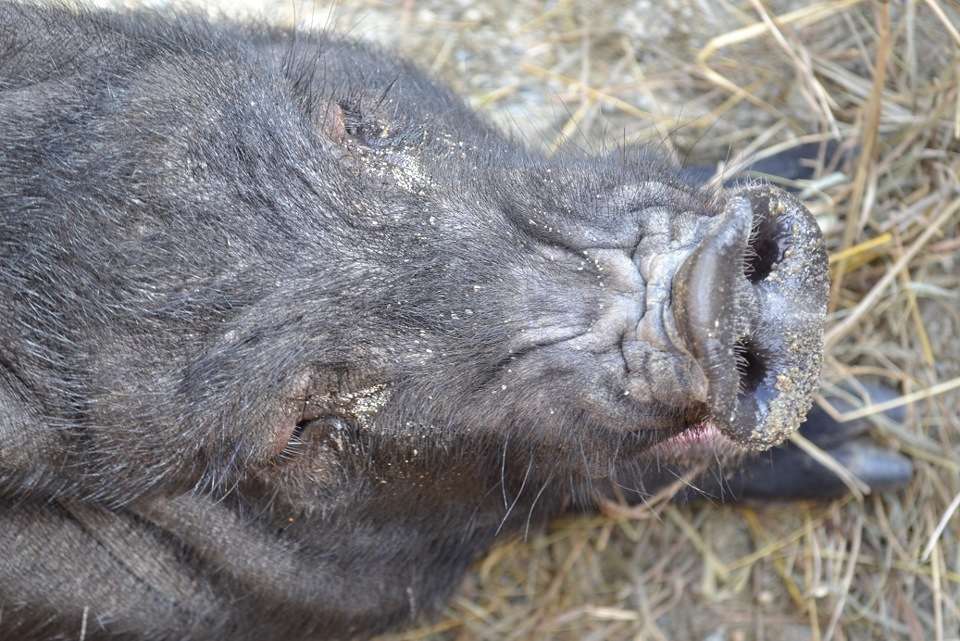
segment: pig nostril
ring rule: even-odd
[[[766,359],[759,349],[746,338],[740,338],[734,348],[739,379],[739,394],[752,394],[760,387],[766,376],[767,365]]]
[[[781,259],[781,250],[779,245],[775,226],[768,224],[755,229],[752,234],[744,258],[744,274],[751,283],[756,284],[766,279],[776,265]]]

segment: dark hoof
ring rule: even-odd
[[[756,499],[769,500],[826,499],[839,497],[850,492],[850,487],[835,473],[815,460],[795,443],[789,441],[766,452],[753,455],[743,460],[740,466],[722,478],[708,474],[696,479],[679,497],[680,501],[715,500],[726,502]],[[866,418],[838,424],[819,407],[815,407],[799,430],[801,435],[822,450],[872,491],[890,489],[906,485],[912,480],[913,468],[911,460],[896,452],[883,449],[863,435],[870,425]],[[895,393],[887,388],[867,386],[873,404],[896,397]],[[900,422],[906,418],[903,410],[899,408],[885,413],[889,419]],[[830,399],[833,405],[842,412],[854,407],[841,399]]]
[[[796,182],[811,180],[821,171],[821,162],[826,169],[841,166],[856,154],[856,150],[852,151],[843,148],[835,140],[822,142],[804,143],[751,163],[734,173],[725,173],[723,183],[728,188],[750,183],[752,179],[761,178],[789,191],[797,191]],[[682,168],[685,176],[694,183],[705,184],[714,178],[717,173],[717,166],[690,165]]]

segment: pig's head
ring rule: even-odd
[[[518,464],[528,473],[531,458],[552,475],[608,476],[662,442],[687,431],[740,451],[764,449],[780,442],[800,425],[818,385],[827,290],[827,260],[817,223],[795,198],[770,186],[753,186],[722,195],[686,181],[671,163],[647,150],[635,150],[592,160],[546,161],[488,139],[376,120],[374,134],[338,105],[324,110],[321,130],[340,151],[352,184],[370,181],[358,208],[344,200],[339,212],[349,217],[349,237],[336,243],[351,248],[339,271],[362,273],[355,288],[363,302],[350,316],[352,344],[363,346],[347,400],[334,401],[310,388],[316,382],[305,378],[308,417],[327,415],[334,404],[348,417],[359,403],[365,429],[403,445],[431,433],[444,442],[465,440],[519,452]]]
[[[545,159],[503,139],[446,94],[424,85],[422,77],[387,69],[381,81],[370,75],[364,81],[384,91],[312,95],[305,114],[269,113],[263,105],[288,105],[263,97],[249,116],[278,123],[274,153],[242,156],[246,172],[266,182],[254,188],[277,197],[301,233],[300,261],[291,262],[250,315],[240,318],[196,369],[202,374],[219,369],[232,397],[239,392],[229,359],[244,359],[251,399],[269,389],[274,396],[253,414],[259,425],[245,435],[269,428],[269,437],[251,458],[224,447],[233,460],[295,455],[315,431],[327,442],[378,442],[392,471],[436,448],[470,458],[486,450],[507,452],[526,475],[531,466],[553,476],[604,477],[685,431],[742,451],[770,448],[799,427],[818,385],[828,284],[826,254],[815,220],[794,197],[766,185],[721,194],[685,179],[674,165],[651,150],[633,149],[593,159]],[[217,165],[236,143],[216,128],[205,167],[222,179]],[[260,335],[265,321],[294,328],[273,347]],[[271,365],[251,372],[250,359],[262,361],[273,350]],[[219,388],[208,385],[202,393],[217,403]]]

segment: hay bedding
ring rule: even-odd
[[[337,5],[247,1],[219,3],[228,13],[266,13],[274,19],[332,28],[395,47],[450,83],[496,122],[553,153],[572,148],[599,150],[650,140],[686,157],[725,163],[800,141],[835,139],[860,152],[851,163],[827,169],[809,189],[806,200],[828,234],[834,280],[824,384],[874,379],[901,390],[909,417],[902,426],[878,420],[873,437],[913,458],[918,471],[906,490],[820,504],[727,508],[705,505],[681,508],[662,501],[625,513],[556,522],[548,531],[500,546],[469,575],[461,592],[437,619],[385,640],[624,639],[730,641],[824,639],[960,639],[960,544],[957,536],[960,495],[960,40],[960,6],[952,0],[883,3],[858,0],[828,0],[821,3],[701,0],[629,1],[442,0],[346,1]]]

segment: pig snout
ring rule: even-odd
[[[675,273],[672,288],[676,332],[695,360],[706,383],[706,400],[712,425],[733,443],[748,449],[765,449],[782,441],[802,423],[818,387],[822,349],[822,331],[829,290],[826,252],[816,220],[794,197],[769,185],[744,189],[732,196],[706,236]]]
[[[662,442],[667,450],[682,453],[668,442],[675,436],[705,435],[742,450],[762,450],[779,443],[799,427],[818,387],[828,287],[827,258],[820,230],[811,214],[792,195],[771,186],[750,186],[715,199],[703,190],[681,186],[666,175],[653,180],[627,182],[597,197],[597,204],[579,203],[566,228],[560,215],[535,225],[543,242],[535,247],[544,258],[535,263],[530,250],[506,263],[505,287],[494,287],[498,304],[482,326],[511,328],[503,334],[508,356],[492,362],[506,365],[475,389],[489,391],[480,411],[470,402],[471,416],[496,417],[498,425],[519,426],[508,430],[573,452],[597,452],[591,467],[606,470],[610,461],[631,461]],[[542,229],[558,230],[550,238]]]

